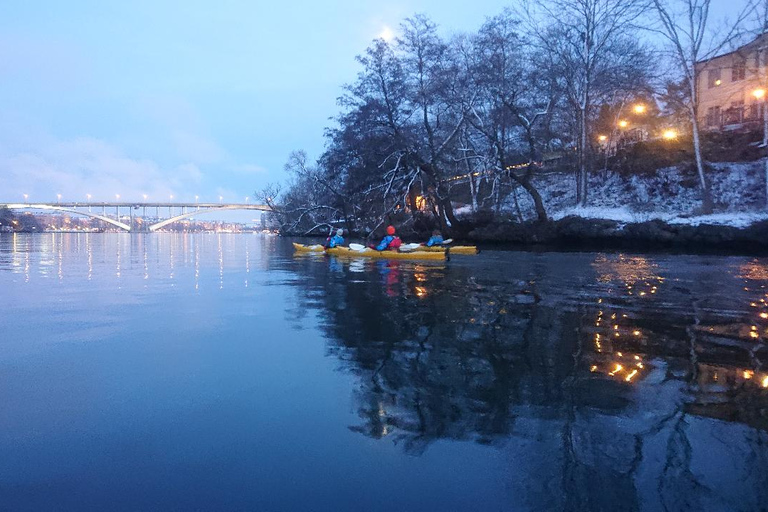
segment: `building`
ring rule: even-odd
[[[766,99],[766,89],[768,85],[768,33],[764,33],[748,43],[731,52],[697,63],[696,68],[699,103],[699,125],[706,130],[733,130],[757,127],[762,119],[761,106]]]

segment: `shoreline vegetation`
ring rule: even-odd
[[[339,113],[325,132],[325,151],[314,161],[302,150],[291,152],[285,167],[290,180],[255,193],[273,209],[272,219],[285,235],[321,236],[338,227],[357,237],[375,241],[391,223],[405,240],[425,240],[434,228],[458,242],[565,249],[602,248],[760,254],[768,252],[768,165],[762,122],[716,130],[704,118],[697,86],[702,63],[764,37],[764,26],[753,24],[754,4],[737,16],[724,34],[714,29],[719,21],[707,19],[707,9],[695,10],[696,33],[690,35],[675,14],[685,0],[585,2],[593,8],[582,11],[558,0],[519,3],[524,9],[507,9],[489,18],[475,31],[443,37],[429,17],[420,14],[403,20],[396,39],[376,39],[358,58],[359,72],[338,100]],[[666,38],[651,38],[641,24]]]

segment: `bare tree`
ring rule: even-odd
[[[487,141],[490,159],[495,162],[495,171],[505,175],[528,193],[533,201],[538,220],[546,222],[547,216],[542,197],[531,181],[540,156],[542,143],[539,137],[538,128],[544,118],[552,115],[552,107],[555,101],[554,80],[529,63],[537,61],[529,45],[521,39],[517,29],[518,23],[508,9],[503,13],[486,21],[475,38],[474,63],[469,72],[474,77],[473,86],[480,94],[465,106],[469,114],[466,119]],[[527,158],[526,165],[512,167],[512,158],[524,154]]]
[[[634,21],[646,8],[647,0],[545,0],[541,1],[525,0],[523,4],[531,38],[540,48],[547,63],[560,78],[563,90],[576,119],[576,144],[578,159],[577,182],[577,203],[587,205],[588,159],[592,145],[590,135],[590,117],[594,114],[593,109],[602,95],[615,90],[614,78],[624,76],[627,70],[644,60],[644,52],[632,35],[635,28]]]
[[[653,8],[660,25],[654,32],[662,35],[666,41],[668,48],[687,87],[687,98],[686,105],[690,118],[696,167],[702,194],[703,211],[709,214],[712,210],[712,200],[705,172],[705,166],[702,154],[699,120],[699,108],[700,104],[698,79],[703,68],[701,63],[715,56],[741,35],[745,22],[756,7],[751,1],[739,12],[736,19],[722,32],[718,34],[712,33],[709,26],[709,19],[711,0],[652,0]]]

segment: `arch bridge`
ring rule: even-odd
[[[128,202],[62,202],[58,203],[0,203],[0,208],[7,208],[11,210],[32,210],[53,211],[66,213],[94,218],[129,232],[154,232],[174,222],[209,212],[233,210],[255,210],[268,212],[272,210],[268,205],[252,204],[193,203],[162,203]],[[154,217],[147,217],[147,209],[150,214],[155,213]],[[121,209],[128,212],[121,215]]]

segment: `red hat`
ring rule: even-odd
[[[387,235],[393,235],[395,234],[395,230],[394,226],[391,225],[386,228]]]

